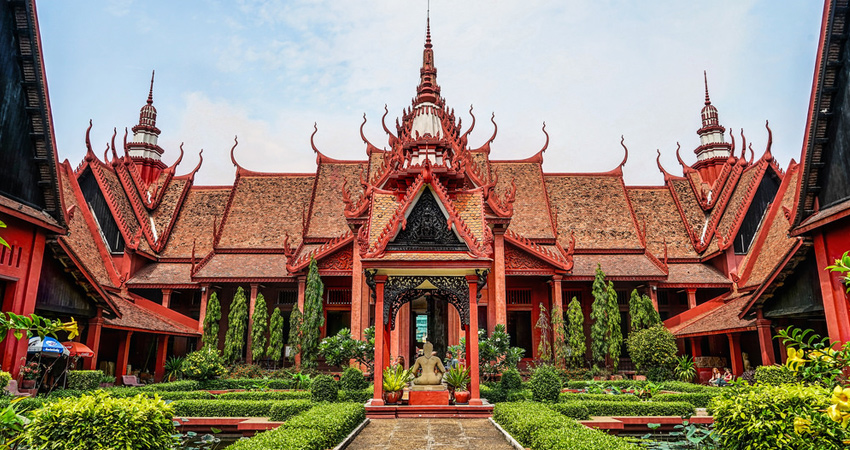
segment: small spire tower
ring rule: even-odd
[[[697,163],[692,167],[699,171],[704,181],[710,184],[717,178],[723,166],[731,155],[731,145],[724,140],[725,128],[719,124],[717,108],[711,103],[707,83],[707,75],[704,70],[705,94],[705,104],[701,112],[702,127],[696,132],[700,137],[700,146],[693,150],[697,156]]]
[[[127,152],[136,165],[143,180],[149,185],[153,182],[166,167],[161,158],[164,151],[158,144],[158,138],[161,132],[156,126],[157,111],[153,104],[153,88],[155,72],[152,72],[149,94],[145,105],[141,108],[140,113],[139,123],[132,128],[133,134],[132,141],[127,143]]]

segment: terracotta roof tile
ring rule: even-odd
[[[62,226],[50,215],[46,212],[18,202],[7,197],[0,195],[0,205],[13,210],[17,211],[35,219],[56,227]]]
[[[663,283],[670,284],[721,284],[727,287],[731,287],[732,282],[720,272],[709,265],[697,263],[686,263],[682,264],[668,264],[668,279]]]
[[[278,176],[244,176],[238,178],[232,194],[232,202],[222,229],[218,247],[223,248],[282,248],[286,233],[291,237],[290,245],[298,246],[302,238],[302,218],[306,211],[313,186],[314,176],[280,175]]]
[[[176,284],[186,285],[197,284],[191,280],[191,263],[181,263],[155,262],[147,265],[136,272],[131,279],[127,281],[128,285],[136,286],[145,285]]]
[[[486,182],[486,179],[490,173],[490,164],[489,157],[487,153],[482,151],[480,152],[476,152],[472,151],[474,152],[470,152],[473,164],[477,167],[478,175],[484,179],[482,181]]]
[[[628,188],[628,193],[637,218],[646,223],[647,243],[648,250],[659,258],[663,257],[666,245],[668,258],[693,258],[698,257],[669,189],[664,187],[650,189],[640,188]]]
[[[742,281],[744,286],[753,286],[762,284],[778,265],[782,263],[784,258],[794,247],[799,238],[789,237],[790,222],[782,209],[793,210],[798,180],[797,173],[799,166],[795,166],[795,170],[790,168],[783,181],[788,187],[780,187],[780,192],[785,189],[778,211],[771,211],[769,223],[762,225],[754,239],[758,244],[753,246],[741,264],[742,269],[740,273],[749,272],[747,278]],[[763,233],[767,233],[763,241],[759,242]]]
[[[150,216],[153,220],[153,226],[158,240],[163,238],[164,233],[166,233],[168,227],[171,223],[178,206],[179,201],[189,180],[179,179],[173,179],[166,187],[161,201],[155,210],[150,213]]]
[[[345,217],[343,213],[345,205],[342,199],[342,189],[344,181],[348,181],[346,186],[352,199],[358,199],[362,193],[362,188],[359,181],[361,170],[365,171],[365,164],[355,163],[324,163],[319,166],[307,235],[311,237],[336,237],[349,230]]]
[[[194,278],[242,278],[249,279],[280,278],[289,277],[286,267],[286,257],[282,254],[215,254],[208,262],[195,273]]]
[[[458,193],[456,197],[453,201],[454,206],[463,222],[468,226],[473,237],[479,242],[484,238],[485,234],[484,227],[486,227],[483,210],[483,195],[478,191],[467,193]]]
[[[491,170],[498,179],[495,191],[500,198],[504,197],[506,191],[510,190],[512,179],[517,186],[516,197],[513,207],[513,216],[510,227],[513,231],[531,239],[552,239],[556,237],[546,206],[548,202],[546,190],[543,181],[541,165],[537,163],[508,163],[492,161]]]
[[[546,185],[550,203],[557,216],[559,242],[564,248],[568,248],[571,230],[575,233],[576,248],[620,248],[627,249],[642,248],[632,217],[625,190],[620,177],[584,175],[551,175],[546,177]],[[540,216],[545,217],[540,211],[542,202],[532,202],[526,206]],[[516,201],[519,203],[519,190]]]
[[[374,193],[372,197],[371,216],[369,227],[369,243],[370,247],[375,243],[381,233],[389,222],[401,203],[396,201],[396,197],[392,194]]]
[[[644,254],[576,254],[574,257],[574,265],[572,271],[572,276],[581,277],[593,277],[598,264],[600,264],[602,269],[608,277],[633,277],[637,278],[656,277],[665,277],[666,274]]]
[[[686,180],[673,179],[668,182],[682,209],[681,213],[697,239],[700,237],[706,222],[707,216],[700,206],[698,201],[691,187],[690,183]]]
[[[193,188],[187,195],[180,210],[165,247],[159,256],[170,258],[186,258],[191,257],[193,244],[196,246],[195,253],[199,261],[212,250],[214,220],[220,224],[226,203],[231,192],[230,188],[216,189],[201,189]]]
[[[108,318],[104,318],[104,326],[109,328],[109,326],[135,329],[144,332],[149,332],[170,334],[193,335],[199,335],[197,330],[155,312],[142,307],[122,297],[112,294],[112,298],[122,317]]]
[[[381,165],[383,164],[385,153],[383,152],[373,152],[369,158],[369,171],[368,175],[370,180],[381,172]]]
[[[744,295],[724,302],[717,307],[690,320],[670,331],[676,336],[680,337],[696,335],[700,335],[728,330],[747,328],[755,329],[755,319],[745,320],[737,318],[742,309],[748,302],[751,295]]]

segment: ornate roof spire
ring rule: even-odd
[[[704,73],[705,93],[705,105],[709,105],[711,104],[707,83],[707,74],[705,70],[704,69]]]
[[[153,101],[153,90],[154,82],[155,70],[152,70],[152,74],[148,99],[147,98],[147,103],[148,105],[152,105]]]
[[[700,146],[694,150],[698,160],[693,169],[699,170],[704,181],[711,183],[717,176],[717,166],[725,163],[731,154],[731,145],[724,140],[725,128],[719,124],[717,108],[711,104],[707,81],[707,72],[704,70],[705,101],[701,113],[701,128],[696,132],[700,137]]]
[[[146,103],[140,110],[139,123],[132,128],[133,136],[130,142],[125,143],[125,151],[137,165],[143,179],[150,184],[166,166],[161,160],[163,150],[158,144],[158,138],[161,132],[156,126],[157,111],[153,104],[153,91],[155,71],[152,71],[149,93]]]
[[[423,62],[420,71],[420,82],[417,91],[416,104],[427,103],[436,103],[439,98],[440,89],[436,82],[437,71],[434,62],[434,58],[430,30],[430,12],[429,10],[426,25],[426,38],[423,53]]]

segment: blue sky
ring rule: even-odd
[[[696,161],[692,150],[698,146],[699,112],[703,105],[703,70],[707,70],[711,98],[726,129],[743,130],[758,155],[766,144],[765,119],[769,119],[774,136],[773,153],[785,168],[792,157],[799,161],[823,4],[815,1],[588,1],[500,0],[455,2],[431,1],[432,34],[441,93],[469,125],[468,108],[473,104],[478,123],[469,143],[481,145],[493,131],[487,118],[494,112],[499,129],[490,157],[498,160],[530,157],[543,146],[542,121],[546,121],[551,140],[543,168],[550,172],[610,171],[623,158],[619,138],[623,134],[631,156],[624,173],[628,184],[660,184],[663,180],[655,165],[656,148],[662,150],[662,162],[671,173],[682,173],[675,159],[676,141],[681,142],[685,161]],[[60,159],[79,164],[85,153],[84,137],[89,118],[93,119],[92,142],[100,155],[115,128],[133,127],[147,95],[151,69],[157,69],[154,98],[166,163],[176,160],[181,141],[187,153],[177,173],[189,172],[197,162],[197,152],[203,147],[205,160],[196,184],[232,184],[234,171],[228,155],[235,134],[240,136],[236,156],[242,166],[257,171],[310,172],[316,167],[309,140],[314,121],[318,123],[317,146],[326,155],[342,159],[365,159],[365,147],[358,134],[363,113],[367,113],[366,135],[379,149],[387,144],[380,123],[385,103],[389,108],[388,125],[393,123],[415,94],[425,29],[425,1],[242,0],[238,1],[87,1],[41,0],[38,10]]]

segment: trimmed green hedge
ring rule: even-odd
[[[565,416],[578,420],[586,420],[590,418],[589,412],[586,406],[580,401],[572,401],[570,402],[557,403],[546,405],[551,409]]]
[[[559,402],[588,401],[608,401],[631,402],[637,402],[641,401],[637,396],[630,394],[622,394],[618,395],[610,394],[595,394],[573,393],[562,393],[559,397]]]
[[[286,391],[252,391],[228,392],[220,394],[216,397],[219,400],[280,400],[303,399],[310,399],[311,395],[310,391],[292,390]]]
[[[184,417],[269,417],[272,407],[279,401],[271,400],[178,400],[170,403],[174,411],[175,416]]]
[[[201,382],[189,380],[182,380],[173,382],[150,384],[142,387],[134,388],[118,388],[121,389],[130,389],[140,391],[151,392],[158,391],[156,392],[173,391],[190,391],[202,389]]]
[[[694,405],[684,402],[634,402],[612,401],[583,401],[582,403],[588,410],[589,416],[674,416],[691,415],[695,413],[695,409]]]
[[[310,409],[313,405],[312,401],[305,399],[298,400],[290,400],[276,401],[270,409],[269,418],[272,421],[283,422],[294,416]]]
[[[310,410],[293,417],[276,429],[258,434],[251,439],[238,441],[228,448],[228,450],[263,450],[267,449],[284,450],[320,450],[332,448],[340,442],[355,428],[365,420],[365,410],[363,405],[352,403],[319,403]]]
[[[500,402],[515,402],[532,399],[532,391],[525,389],[517,391],[504,391],[499,385],[495,385],[495,387],[490,387],[482,385],[480,387],[480,393],[481,397],[486,398],[489,402],[494,404]]]
[[[529,447],[533,450],[593,450],[603,449],[608,450],[640,450],[638,446],[631,444],[624,440],[584,426],[549,408],[556,406],[527,402],[503,403],[495,405],[493,419],[524,446]]]
[[[215,396],[206,391],[163,391],[161,392],[149,390],[143,391],[138,389],[128,388],[106,388],[104,389],[98,389],[107,393],[114,398],[131,398],[140,395],[144,395],[145,397],[152,398],[157,395],[164,400],[203,399],[213,399]],[[73,398],[91,394],[98,391],[89,391],[66,389],[51,392],[46,398]]]
[[[99,370],[72,370],[67,373],[68,388],[70,389],[91,390],[99,388],[100,380],[103,376],[103,372]]]
[[[720,392],[706,392],[702,393],[689,393],[667,394],[657,394],[651,398],[651,402],[687,402],[699,408],[707,408],[711,399],[720,394]]]
[[[345,402],[364,403],[373,397],[374,392],[374,388],[370,386],[363,389],[357,390],[339,390],[339,402]]]
[[[200,389],[213,390],[251,389],[291,389],[293,386],[293,381],[290,379],[283,379],[275,378],[273,379],[239,378],[237,379],[219,379],[207,380],[201,383]]]

